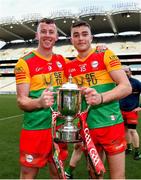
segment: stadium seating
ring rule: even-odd
[[[15,94],[16,92],[15,77],[0,77],[0,94]]]
[[[18,59],[26,54],[33,49],[37,47],[37,43],[27,43],[23,42],[25,43],[12,43],[7,45],[1,49],[0,50],[0,93],[14,93],[16,92],[14,74],[14,65],[13,61],[18,60]],[[110,38],[94,38],[92,45],[94,47],[97,45],[105,45],[110,49],[117,55],[119,56],[122,63],[130,65],[132,70],[135,72],[140,72],[141,70],[141,64],[140,66],[141,58],[140,56],[141,52],[141,43],[138,37],[115,38],[108,37]],[[58,54],[62,54],[64,57],[73,58],[77,55],[76,51],[69,41],[59,40],[54,48],[54,52]],[[139,74],[135,76],[140,80],[141,80],[141,75]],[[12,77],[6,75],[8,74],[12,74],[13,73]],[[6,61],[8,62],[6,65]]]

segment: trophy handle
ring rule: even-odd
[[[53,108],[52,107],[51,105],[50,107],[51,111],[54,112]]]
[[[51,87],[48,89],[46,90],[48,90],[54,93],[53,94],[53,95],[58,94],[58,90],[57,92],[53,91],[53,88]],[[51,105],[50,107],[51,111],[54,112],[55,111],[52,107]],[[57,96],[57,98],[58,98],[58,97]]]
[[[87,113],[88,112],[91,106],[92,105],[88,105],[88,107],[86,109]]]

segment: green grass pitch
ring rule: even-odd
[[[0,179],[19,179],[20,166],[19,165],[19,140],[20,132],[22,125],[23,112],[17,107],[16,99],[16,95],[0,95]],[[141,166],[141,160],[137,161],[133,160],[133,154],[126,156],[126,178],[129,179],[141,179],[141,174],[140,170]],[[85,159],[84,156],[83,156],[76,169],[74,173],[74,177],[77,179],[88,179],[88,176],[85,163]],[[37,177],[39,179],[50,179],[47,166],[46,168],[41,169]],[[140,137],[140,143],[141,141],[141,115],[140,117],[140,121],[138,126],[138,130]],[[107,172],[104,177],[105,179],[109,178],[109,174],[108,169],[106,164],[106,166]],[[71,143],[69,146],[70,155],[73,147]],[[66,165],[67,165],[69,161],[69,157],[67,161],[66,160]]]

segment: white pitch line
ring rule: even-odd
[[[22,116],[24,114],[19,114],[21,115],[12,116],[4,118],[0,118],[0,121],[7,120],[8,119],[12,119],[13,118]]]

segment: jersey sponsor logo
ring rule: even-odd
[[[25,72],[22,66],[18,67],[15,67],[15,73],[24,73]]]
[[[23,68],[24,67],[17,67],[15,68],[16,80],[25,79],[26,78],[26,74]]]
[[[62,85],[62,73],[60,72],[55,72],[54,75],[56,82],[57,85]]]
[[[84,77],[80,76],[79,78],[72,77],[74,78],[76,82],[79,87],[82,87],[84,83]]]
[[[97,80],[95,74],[96,73],[89,73],[85,74],[82,78],[82,76],[79,76],[79,78],[77,77],[73,77],[75,80],[78,86],[81,87],[85,84],[84,83],[86,84],[86,82],[88,86],[96,85],[97,84]]]
[[[39,72],[39,71],[43,70],[43,67],[37,67],[35,70],[35,72]]]
[[[86,74],[85,77],[86,80],[89,85],[89,86],[94,85],[98,84],[97,83],[97,80],[95,74],[96,73],[88,73],[90,74]]]
[[[118,60],[118,57],[115,55],[113,55],[109,57],[111,60]]]
[[[33,156],[31,155],[26,154],[25,157],[26,161],[30,163],[33,161]]]
[[[82,64],[84,65],[79,65],[80,69],[81,72],[85,72],[86,70],[86,68],[87,64]]]
[[[97,62],[96,60],[92,62],[91,65],[94,69],[95,68],[98,66],[98,60]]]
[[[76,72],[76,69],[74,68],[70,69],[69,68],[69,73]]]
[[[49,74],[49,77],[43,74],[42,77],[44,83],[47,87],[52,84],[52,74]]]
[[[53,72],[55,73],[50,74],[52,73],[48,73],[48,75],[42,75],[43,82],[45,85],[45,86],[49,87],[47,86],[51,86],[55,84],[58,86],[62,85],[63,82],[62,77],[62,73],[60,72]]]
[[[62,64],[58,61],[56,63],[58,67],[58,68],[62,68]]]

